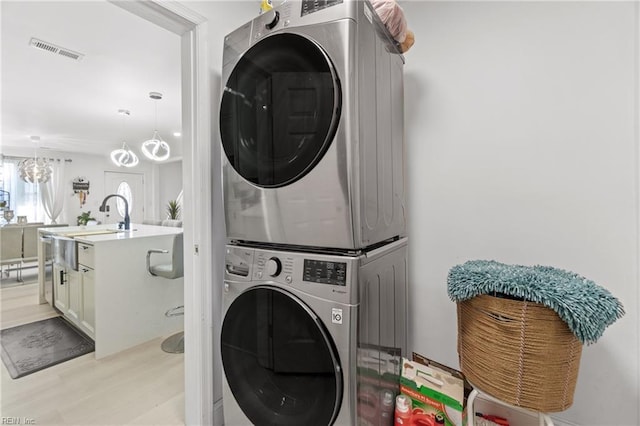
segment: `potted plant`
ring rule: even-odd
[[[178,200],[170,200],[168,203],[167,207],[167,211],[168,219],[175,220],[179,219],[180,211],[180,206],[177,201]]]
[[[84,225],[86,226],[89,221],[95,221],[96,219],[91,216],[91,211],[86,211],[88,212],[81,212],[81,213],[77,218],[77,225]]]

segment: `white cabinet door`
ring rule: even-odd
[[[60,310],[65,317],[91,338],[95,339],[95,292],[94,269],[86,265],[80,264],[78,271],[68,269],[58,264],[53,264],[54,284],[54,303],[56,308]],[[93,265],[93,246],[82,244],[79,256],[83,262]]]
[[[65,314],[67,313],[68,309],[68,295],[67,274],[65,268],[58,264],[54,264],[53,267],[54,299],[54,306]]]
[[[79,271],[69,270],[67,273],[68,306],[67,313],[67,317],[73,322],[78,325],[80,324],[82,308],[81,277]]]
[[[95,291],[94,270],[83,265],[80,265],[81,282],[82,290],[82,302],[81,329],[92,338],[95,338]]]

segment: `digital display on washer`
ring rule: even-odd
[[[346,275],[347,265],[346,263],[304,259],[304,266],[303,281],[325,284],[346,286]]]
[[[303,16],[324,9],[328,7],[334,6],[334,5],[343,3],[343,0],[302,0],[301,16]]]

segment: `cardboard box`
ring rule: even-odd
[[[413,403],[412,424],[423,426],[461,426],[466,425],[465,400],[465,381],[463,376],[460,372],[433,361],[414,353],[412,361],[403,357],[400,381],[400,392],[410,397]]]

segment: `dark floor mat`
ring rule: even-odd
[[[94,351],[94,342],[82,334],[60,317],[52,318],[10,328],[0,331],[0,341],[2,348],[1,358],[13,379],[18,378]]]

